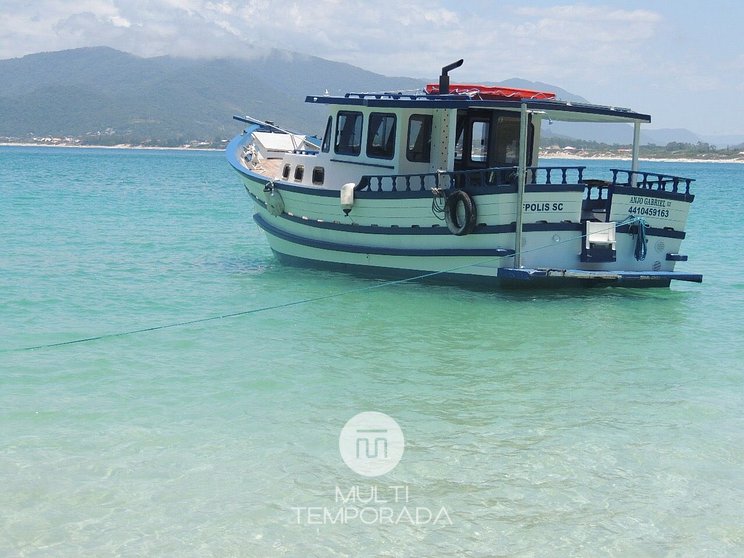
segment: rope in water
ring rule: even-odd
[[[442,270],[420,274],[407,278],[388,281],[367,286],[273,305],[207,317],[170,323],[148,327],[86,337],[66,341],[14,348],[0,349],[0,353],[21,352],[66,346],[162,330],[255,314],[312,303],[357,293],[361,293],[392,286],[416,281],[443,274],[457,271],[470,267],[486,264],[499,259],[515,257],[513,255],[498,256],[477,262],[462,265]],[[586,237],[586,234],[578,237],[574,237],[551,244],[521,251],[521,255],[552,247]],[[612,228],[641,221],[645,224],[642,218],[631,216],[620,223],[615,224]]]

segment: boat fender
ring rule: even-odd
[[[285,206],[281,195],[272,182],[268,182],[264,188],[264,193],[267,209],[269,213],[275,216],[281,215],[285,211]]]
[[[462,190],[456,190],[447,197],[444,208],[445,220],[448,228],[451,233],[458,236],[463,236],[472,232],[476,226],[477,218],[477,213],[475,203],[469,194]]]
[[[356,187],[355,183],[352,182],[342,185],[340,192],[340,204],[344,214],[348,216],[353,206],[354,202],[354,192]]]

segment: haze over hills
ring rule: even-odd
[[[321,134],[324,122],[324,108],[304,103],[305,96],[311,94],[342,94],[348,91],[413,91],[421,88],[426,81],[404,77],[387,77],[352,66],[306,55],[274,50],[250,60],[231,58],[200,60],[172,57],[142,58],[106,47],[97,47],[29,55],[18,59],[0,60],[0,137],[21,141],[44,136],[84,137],[87,143],[119,143],[177,145],[194,140],[213,142],[231,137],[242,127],[230,117],[234,114],[247,115],[274,121],[287,128]],[[590,133],[555,123],[546,129],[544,135],[571,136],[576,132],[583,138],[608,143],[627,143],[632,134],[618,126],[592,127]],[[670,141],[696,142],[704,139],[686,130],[646,130],[644,141],[662,145]],[[512,79],[501,84],[557,91],[559,98],[580,102],[584,99],[552,85]]]

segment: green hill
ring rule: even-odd
[[[422,82],[408,78],[389,78],[350,66],[313,57],[273,50],[261,57],[247,60],[237,59],[195,60],[171,57],[141,58],[105,47],[98,47],[30,55],[22,58],[0,61],[0,137],[21,140],[46,136],[72,136],[85,138],[88,143],[148,143],[170,145],[196,140],[227,139],[240,130],[240,125],[232,120],[232,114],[246,114],[275,121],[287,127],[322,133],[323,116],[318,107],[304,104],[305,95],[316,93],[344,93],[350,86],[362,90],[399,90],[420,88]]]

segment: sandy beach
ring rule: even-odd
[[[624,154],[615,154],[608,152],[595,153],[581,150],[571,151],[564,150],[556,151],[553,150],[545,151],[540,150],[540,159],[565,159],[584,160],[588,159],[595,160],[607,160],[630,161],[631,157]],[[663,158],[639,157],[639,161],[647,161],[677,163],[744,163],[744,154],[738,158],[723,158],[719,159],[703,158],[681,158],[667,157]]]
[[[53,147],[91,149],[129,149],[146,150],[221,151],[221,148],[192,146],[186,145],[174,147],[145,146],[129,144],[105,145],[84,145],[68,142],[46,143],[21,142],[17,143],[11,142],[0,142],[1,147]],[[597,153],[583,150],[550,150],[540,150],[540,159],[603,160],[630,161],[631,157],[623,153],[601,152]],[[744,153],[738,158],[713,159],[709,158],[675,158],[671,157],[661,158],[639,157],[640,161],[692,163],[744,163]]]

